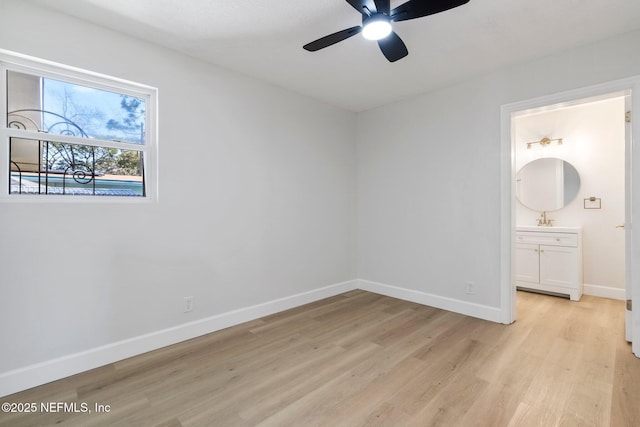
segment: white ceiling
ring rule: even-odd
[[[352,111],[361,111],[435,89],[493,69],[529,60],[640,28],[640,0],[472,0],[466,5],[438,14],[414,20],[395,23],[394,28],[408,47],[410,55],[392,64],[386,60],[375,43],[364,39],[359,35],[312,54],[302,49],[304,44],[336,31],[360,24],[361,17],[345,0],[27,0],[33,3],[175,49],[210,62]],[[402,4],[404,0],[391,0],[392,7]]]

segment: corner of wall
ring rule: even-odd
[[[363,290],[387,296],[417,303],[482,319],[498,323],[501,323],[501,312],[500,308],[492,307],[451,298],[445,297],[405,288],[384,284],[362,279],[357,279],[357,288]]]

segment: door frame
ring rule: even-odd
[[[629,146],[625,147],[626,169],[626,182],[631,182],[631,200],[625,200],[625,205],[629,207],[625,216],[626,258],[632,262],[624,267],[630,276],[631,298],[635,307],[631,314],[632,352],[640,358],[640,286],[636,283],[640,275],[640,227],[636,230],[631,226],[634,222],[640,224],[640,175],[633,176],[631,171],[640,171],[640,150],[633,150],[633,135],[640,135],[640,75],[629,78],[607,82],[600,84],[507,104],[501,106],[501,262],[500,280],[501,323],[510,324],[516,320],[515,258],[515,248],[513,244],[515,237],[515,148],[513,116],[524,111],[538,109],[549,106],[573,105],[584,99],[600,97],[615,93],[628,94],[631,99],[631,138],[627,138]]]

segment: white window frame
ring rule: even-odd
[[[125,80],[0,49],[0,122],[0,185],[0,202],[9,203],[39,202],[72,203],[146,203],[158,200],[157,170],[158,168],[157,153],[157,88]],[[145,100],[145,140],[143,144],[61,135],[53,135],[50,139],[58,142],[138,151],[143,153],[144,196],[64,195],[42,194],[9,194],[10,154],[10,137],[42,140],[42,133],[7,127],[7,71],[14,71],[62,81],[131,96]]]

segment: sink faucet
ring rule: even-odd
[[[541,215],[540,214],[541,218],[537,219],[538,226],[552,226],[552,219],[547,219],[546,212],[547,211],[543,211]]]

